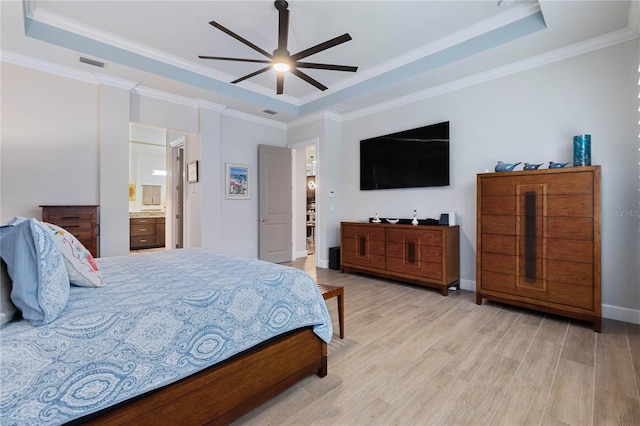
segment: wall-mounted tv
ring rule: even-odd
[[[450,182],[449,143],[449,121],[360,141],[360,190],[369,190],[420,187],[447,186]]]

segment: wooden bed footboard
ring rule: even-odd
[[[302,379],[314,373],[323,378],[327,373],[327,344],[314,334],[310,326],[287,333],[189,377],[102,412],[98,413],[99,417],[78,419],[82,424],[99,425],[148,424],[215,425],[225,425],[240,417]]]

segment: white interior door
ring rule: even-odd
[[[258,152],[259,230],[259,259],[271,262],[279,263],[293,260],[292,255],[292,217],[291,150],[287,148],[267,145],[258,145]]]

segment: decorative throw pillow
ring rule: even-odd
[[[65,307],[68,299],[70,289],[68,275],[65,268],[63,258],[52,237],[43,225],[35,219],[14,218],[10,223],[0,228],[0,257],[6,262],[9,275],[12,281],[11,299],[18,309],[22,312],[22,316],[36,326],[47,324],[56,319]]]
[[[62,228],[53,224],[43,222],[43,224],[53,238],[58,248],[63,256],[70,283],[77,286],[88,287],[100,287],[105,285],[102,275],[92,255],[74,235]]]

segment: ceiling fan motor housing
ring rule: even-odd
[[[275,8],[278,10],[286,10],[288,7],[288,2],[284,0],[278,0],[274,1]]]

